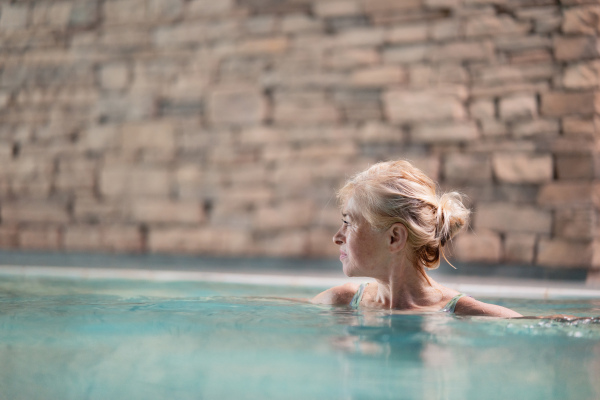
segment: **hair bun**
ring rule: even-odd
[[[441,246],[445,246],[447,242],[451,240],[461,229],[467,225],[470,213],[470,211],[464,206],[461,195],[457,192],[448,192],[450,193],[445,193],[439,197],[437,211],[437,237],[439,240]]]

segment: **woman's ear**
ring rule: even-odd
[[[401,223],[395,223],[390,227],[388,232],[389,234],[388,238],[389,238],[390,249],[394,252],[402,250],[406,245],[408,237],[408,232],[406,227]]]

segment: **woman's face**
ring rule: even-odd
[[[343,271],[348,276],[364,276],[368,277],[379,278],[384,276],[389,254],[386,239],[387,236],[385,231],[381,232],[372,228],[372,227],[361,214],[354,209],[354,203],[351,198],[346,204],[342,211],[342,225],[333,238],[334,243],[340,246],[340,260],[343,265]]]

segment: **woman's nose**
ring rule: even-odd
[[[345,239],[342,233],[340,228],[334,236],[333,237],[334,244],[341,245],[343,244]]]

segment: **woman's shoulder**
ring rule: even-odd
[[[482,316],[486,316],[508,318],[521,317],[522,315],[510,309],[500,306],[483,302],[475,299],[469,296],[463,296],[457,301],[455,309],[455,314],[461,315]]]
[[[342,285],[333,287],[329,289],[324,291],[316,296],[310,302],[314,304],[339,305],[350,304],[355,294],[360,288],[360,284],[348,282]]]

